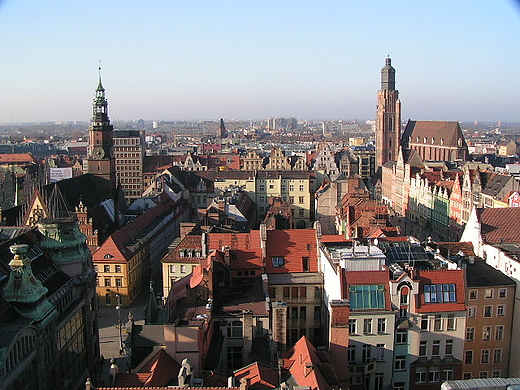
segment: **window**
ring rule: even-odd
[[[434,320],[434,331],[442,331],[442,316],[440,315],[435,315]]]
[[[426,383],[427,377],[426,367],[418,367],[416,371],[415,378],[415,382],[418,383]]]
[[[376,345],[377,351],[377,360],[380,361],[384,361],[385,344],[378,344]]]
[[[484,316],[485,318],[489,318],[492,317],[492,311],[493,307],[491,305],[487,305],[485,306],[484,307]]]
[[[463,378],[464,380],[468,380],[472,378],[472,376],[471,372],[467,372],[463,373]]]
[[[440,380],[440,369],[438,366],[434,366],[429,368],[429,382],[432,383],[439,382]]]
[[[467,327],[466,330],[466,340],[467,342],[472,341],[474,341],[474,337],[475,329],[474,327]]]
[[[443,369],[442,374],[442,380],[444,381],[453,380],[453,368],[446,368],[448,369]]]
[[[489,352],[491,352],[487,349],[483,349],[482,351],[481,349],[481,363],[486,364],[484,363],[489,363]]]
[[[182,273],[186,273],[186,265],[180,265],[180,272]]]
[[[405,330],[398,329],[396,333],[396,343],[399,344],[406,344],[408,340],[407,339],[408,332]]]
[[[285,263],[285,261],[284,257],[280,256],[276,256],[278,257],[272,257],[273,268],[274,267],[283,267]]]
[[[304,191],[304,185],[299,185],[299,191],[302,192]]]
[[[433,356],[439,356],[440,354],[440,340],[433,340],[432,355]]]
[[[117,278],[115,279],[116,287],[122,287],[122,280],[121,278]]]
[[[473,351],[469,350],[466,350],[465,353],[465,358],[464,363],[467,364],[473,364]]]
[[[242,347],[231,347],[231,346],[227,348],[227,368],[230,369],[237,369],[243,366],[242,357]]]
[[[425,303],[439,303],[456,302],[456,293],[455,284],[436,284],[432,285],[424,285],[424,291]]]
[[[110,265],[104,265],[104,272],[106,273],[110,272]]]
[[[354,345],[349,345],[347,351],[347,356],[348,362],[352,364],[355,363],[355,358],[356,346]]]
[[[507,294],[507,289],[505,288],[500,288],[499,291],[499,298],[506,298]]]
[[[364,325],[363,332],[366,334],[371,334],[372,332],[372,319],[364,319]]]
[[[169,273],[175,273],[175,266],[174,264],[170,264],[169,267]]]
[[[291,307],[291,319],[296,320],[298,317],[298,308],[296,307]]]
[[[383,385],[384,373],[375,373],[375,380],[374,385],[375,383],[374,389],[377,390],[381,390],[383,389]]]
[[[301,306],[300,309],[300,319],[306,319],[306,308],[305,306]]]
[[[305,202],[305,197],[303,196],[299,196],[299,204],[304,204]]]
[[[294,191],[294,186],[295,185],[291,184],[289,186],[289,191],[292,191],[290,192]]]
[[[407,316],[407,308],[400,308],[399,311],[399,317],[402,318],[408,317]]]
[[[495,328],[495,340],[497,341],[499,341],[503,340],[504,332],[504,326],[502,325],[497,325]]]
[[[473,300],[478,299],[478,290],[473,289],[469,291],[469,299]]]
[[[289,196],[288,199],[288,203],[293,204],[294,204],[294,196]]]
[[[491,337],[491,326],[484,326],[483,329],[483,333],[482,340],[485,341],[490,341]]]
[[[349,334],[356,334],[357,326],[357,320],[355,319],[349,319],[348,322],[348,326]]]
[[[488,289],[485,289],[485,299],[492,299],[493,297],[493,295],[494,289],[490,289],[492,288]]]
[[[501,363],[502,361],[502,348],[495,348],[493,354],[493,363]]]
[[[408,294],[402,293],[401,292],[400,300],[400,304],[403,305],[408,305]]]
[[[106,278],[105,277],[104,282],[105,287],[110,287],[111,285],[111,280],[110,278]]]
[[[453,353],[453,339],[447,339],[445,342],[445,355],[452,355]]]
[[[321,306],[315,306],[314,309],[314,319],[316,320],[320,320],[321,318]]]
[[[98,266],[96,265],[94,265],[94,270],[97,274],[98,272]]]
[[[476,318],[476,306],[469,306],[468,309],[468,318]]]
[[[497,305],[497,315],[498,317],[502,317],[505,316],[505,305]]]
[[[401,371],[406,369],[406,356],[404,355],[400,355],[402,356],[396,356],[395,360],[394,367],[396,371]]]
[[[447,319],[447,329],[448,331],[452,331],[455,330],[455,318],[454,314],[448,314]]]
[[[492,378],[500,378],[501,376],[501,371],[499,370],[495,370],[493,371],[492,372]]]
[[[239,338],[243,337],[243,326],[241,321],[234,321],[227,324],[227,337],[230,338]]]
[[[428,330],[428,317],[427,315],[423,315],[421,316],[420,325],[420,329],[423,330]]]
[[[265,186],[264,184],[260,184],[259,187],[259,191],[263,192],[264,190],[265,192]]]
[[[427,345],[427,341],[420,341],[419,352],[419,356],[422,357],[426,357]]]
[[[362,348],[362,363],[366,363],[370,361],[371,359],[371,345],[367,344],[364,344]]]
[[[110,305],[111,303],[111,297],[110,293],[107,293],[105,296],[105,303],[106,305]]]
[[[378,333],[386,333],[386,318],[378,318]]]
[[[121,273],[121,265],[115,265],[115,272],[117,273]]]
[[[290,288],[288,287],[283,287],[283,297],[285,298],[289,298],[290,296]]]
[[[385,309],[385,296],[384,292],[385,290],[383,285],[350,285],[348,289],[351,309]]]
[[[481,371],[479,374],[479,378],[481,379],[485,379],[488,378],[488,372],[486,371]]]
[[[310,270],[309,267],[309,257],[302,257],[302,264],[303,270],[304,272],[308,272]]]

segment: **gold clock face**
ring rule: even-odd
[[[102,147],[95,147],[92,154],[94,158],[99,159],[103,158],[105,153]]]

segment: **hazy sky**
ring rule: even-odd
[[[403,119],[520,121],[520,6],[513,0],[380,1],[274,0],[97,0],[81,1],[59,0],[0,0],[0,122],[90,120],[92,100],[98,77],[98,61],[101,60],[103,85],[106,89],[110,119],[197,119],[266,118],[272,116],[290,116],[313,119],[373,119],[382,65],[389,54],[396,71],[396,86],[400,92]]]

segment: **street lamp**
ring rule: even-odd
[[[118,322],[117,325],[119,336],[119,345],[120,349],[119,350],[121,356],[123,353],[122,329],[121,318],[121,296],[122,295],[118,294],[116,296],[117,300],[117,304],[115,308],[117,311]]]

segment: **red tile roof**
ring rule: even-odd
[[[416,312],[421,313],[462,311],[466,310],[465,301],[465,289],[464,270],[422,270],[417,272],[414,279],[420,281],[420,293],[419,298],[416,302]],[[424,285],[428,284],[455,284],[456,302],[442,303],[425,303],[424,292]]]
[[[234,376],[239,380],[243,378],[247,378],[248,389],[273,389],[277,387],[279,383],[279,374],[278,370],[271,367],[265,365],[261,363],[255,362],[238,370],[234,371]]]
[[[30,153],[7,153],[5,154],[0,154],[0,164],[15,163],[31,163],[35,162],[35,161],[33,157]]]
[[[315,229],[292,229],[288,230],[267,230],[267,248],[266,273],[272,273],[310,272],[318,272],[316,237],[316,233]],[[272,257],[284,256],[284,266],[280,267],[273,267]],[[303,257],[308,257],[308,263],[309,267],[308,271],[303,269]]]
[[[328,363],[323,361],[324,357],[317,350],[305,336],[304,336],[295,343],[295,344],[286,354],[284,360],[284,367],[287,367],[293,378],[299,386],[308,386],[313,390],[327,390],[337,386],[337,380],[334,374],[330,371],[330,367]]]
[[[512,207],[510,208],[493,208],[477,209],[477,217],[481,224],[481,232],[482,238],[485,243],[491,244],[520,243],[520,230],[518,227],[520,224],[520,208],[516,207]]]
[[[225,247],[228,246],[234,256],[231,256],[230,263],[231,270],[250,269],[257,269],[262,267],[262,253],[260,245],[260,234],[259,230],[253,230],[249,233],[209,233],[208,236],[209,249],[212,250],[216,249],[221,250]]]

